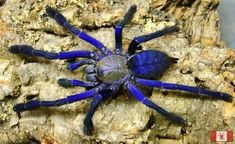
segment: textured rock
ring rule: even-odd
[[[234,104],[225,103],[207,98],[200,98],[196,95],[160,90],[155,90],[150,99],[169,111],[180,115],[186,120],[188,125],[184,128],[173,124],[157,113],[151,110],[124,93],[120,94],[117,98],[104,101],[93,117],[95,128],[94,136],[85,136],[82,131],[84,116],[88,109],[91,100],[85,100],[72,104],[54,108],[24,112],[19,116],[13,112],[12,107],[15,103],[23,102],[29,99],[36,98],[42,100],[52,100],[84,91],[82,88],[70,88],[66,89],[59,86],[56,81],[60,78],[70,78],[83,79],[83,70],[78,70],[72,73],[66,70],[66,61],[51,61],[39,58],[22,57],[10,54],[7,50],[10,45],[19,44],[27,44],[39,49],[57,52],[64,50],[84,49],[93,50],[92,46],[74,36],[59,26],[53,19],[46,17],[44,9],[46,5],[51,5],[59,10],[75,25],[86,31],[112,49],[114,48],[114,34],[113,25],[120,20],[130,5],[137,4],[138,10],[132,22],[124,30],[124,48],[126,49],[133,37],[153,32],[162,28],[167,25],[179,24],[181,31],[148,42],[143,44],[143,49],[157,49],[167,53],[171,56],[179,58],[178,63],[171,68],[160,78],[165,81],[196,86],[201,86],[209,89],[223,91],[235,96],[235,53],[230,49],[220,47],[219,21],[216,9],[220,1],[206,0],[192,0],[188,1],[180,0],[169,1],[165,0],[160,0],[143,1],[139,0],[131,1],[112,1],[98,0],[94,1],[74,0],[48,1],[30,0],[25,1],[19,0],[8,0],[0,9],[1,20],[0,25],[0,100],[0,124],[2,128],[0,131],[1,143],[31,143],[35,142],[48,143],[139,143],[143,142],[156,143],[208,143],[210,130],[224,130],[231,129],[235,132],[235,123]]]

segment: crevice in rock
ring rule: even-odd
[[[17,123],[11,126],[11,128],[14,128],[12,129],[17,128],[19,129],[19,122],[17,122]]]
[[[219,2],[213,3],[212,2],[206,7],[211,10],[216,10],[218,8],[219,4]]]
[[[4,5],[6,1],[7,0],[0,0],[0,7]]]
[[[152,114],[149,119],[145,126],[141,131],[145,131],[152,128],[154,125],[156,120],[153,114]]]
[[[67,37],[69,35],[65,34],[60,34],[53,32],[55,31],[49,30],[44,30],[42,31],[48,34],[62,37]]]
[[[181,132],[182,135],[185,135],[186,133],[186,128],[184,127],[182,127],[180,132]]]
[[[17,115],[20,120],[21,118],[21,116],[19,112],[17,112]],[[19,126],[17,122],[18,128]]]
[[[192,7],[192,6],[195,2],[195,0],[189,0],[187,1],[180,1],[175,5],[178,7],[182,7],[183,6],[188,7]]]
[[[32,31],[36,33],[37,32],[43,32],[48,34],[57,36],[64,37],[68,36],[68,34],[63,34],[55,33],[54,31],[46,29],[35,29],[31,28],[26,30],[31,31]]]
[[[200,79],[197,77],[195,77],[194,80],[197,86],[205,89],[210,89],[208,87],[204,85],[205,81]]]
[[[29,143],[32,144],[41,144],[41,142],[34,137],[32,137],[28,136]]]
[[[35,99],[33,98],[37,97],[37,95],[30,95],[26,97],[27,102],[29,100]]]
[[[90,31],[95,31],[100,29],[101,28],[110,28],[114,27],[114,24],[109,24],[107,25],[98,26],[94,25],[81,25],[80,28],[82,30],[86,30],[92,32]]]
[[[235,87],[235,85],[231,80],[230,85],[233,85],[231,86]]]
[[[233,86],[233,90],[235,93],[235,83],[231,81],[230,84],[231,85]]]

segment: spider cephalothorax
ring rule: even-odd
[[[111,55],[103,58],[99,61],[96,63],[95,70],[97,74],[97,78],[101,81],[105,83],[110,83],[108,84],[115,83],[122,83],[127,80],[127,79],[130,75],[130,74],[127,67],[127,61],[126,57],[125,57],[121,55]]]
[[[92,117],[99,103],[105,98],[115,95],[121,86],[122,86],[139,101],[176,123],[184,125],[185,121],[181,117],[166,111],[144,96],[144,94],[138,89],[136,85],[142,85],[146,87],[154,87],[172,90],[179,90],[208,96],[229,102],[232,102],[232,96],[226,93],[208,90],[196,87],[163,82],[151,79],[158,77],[172,64],[177,62],[177,58],[173,58],[162,52],[155,50],[147,50],[136,53],[136,50],[140,50],[140,44],[142,43],[169,33],[179,31],[178,27],[174,26],[168,27],[150,34],[137,37],[132,40],[127,51],[124,55],[122,52],[122,30],[127,23],[132,17],[136,10],[136,6],[132,5],[124,17],[124,19],[115,25],[115,34],[116,46],[113,52],[106,48],[102,43],[71,25],[65,18],[65,17],[56,10],[48,6],[46,8],[46,14],[55,19],[57,23],[67,29],[80,38],[96,47],[101,52],[93,52],[85,50],[62,52],[56,53],[33,49],[31,46],[25,45],[14,45],[9,48],[9,51],[14,54],[23,54],[42,57],[50,59],[63,59],[86,58],[79,61],[68,64],[67,68],[72,71],[84,65],[88,65],[85,69],[87,83],[79,80],[59,79],[58,84],[64,87],[79,86],[87,88],[87,91],[60,99],[52,101],[46,101],[32,100],[25,103],[16,104],[13,111],[20,112],[41,107],[47,107],[60,106],[66,104],[75,102],[84,99],[94,97],[89,110],[84,120],[84,133],[91,134],[93,129]]]

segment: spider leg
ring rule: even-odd
[[[172,26],[170,27],[166,27],[163,29],[150,34],[137,37],[134,38],[129,45],[128,51],[127,55],[130,56],[134,54],[137,49],[139,49],[138,45],[139,47],[139,43],[140,44],[144,42],[146,42],[153,39],[170,33],[179,31],[179,28],[176,26]]]
[[[67,65],[67,69],[71,71],[72,71],[84,65],[88,65],[95,64],[95,61],[91,59],[84,59],[82,60],[81,60],[77,62],[70,63]]]
[[[136,87],[137,86],[135,86],[129,82],[126,85],[127,90],[139,101],[143,103],[145,105],[153,109],[159,113],[160,114],[166,117],[170,120],[178,124],[183,125],[185,124],[183,123],[185,123],[183,118],[172,113],[167,112],[167,111],[160,107],[150,100],[145,97]]]
[[[84,127],[83,130],[85,134],[90,135],[91,135],[94,128],[93,121],[92,123],[92,118],[98,106],[102,100],[106,98],[114,95],[117,91],[117,89],[112,89],[114,90],[103,91],[98,94],[95,95],[89,109],[83,122],[84,123]]]
[[[95,73],[91,73],[86,75],[86,80],[89,81],[93,82],[97,82],[97,78]]]
[[[129,21],[132,19],[133,15],[136,11],[137,6],[136,5],[132,5],[129,9],[127,13],[125,15],[123,20],[119,22],[115,25],[115,36],[116,46],[115,53],[117,54],[121,54],[122,52],[122,31],[124,27],[128,22]]]
[[[88,91],[73,95],[68,96],[64,98],[50,101],[46,101],[32,100],[25,103],[21,103],[17,104],[13,107],[13,110],[17,112],[21,112],[29,110],[36,109],[42,107],[50,107],[59,106],[72,103],[78,101],[89,98],[98,93],[106,89],[106,85],[100,85],[97,87],[93,88],[89,90]]]
[[[46,51],[33,49],[31,46],[27,45],[13,45],[9,47],[9,51],[14,54],[24,54],[32,56],[36,56],[45,58],[50,59],[61,59],[59,60],[66,59],[70,59],[80,57],[84,58],[88,58],[96,60],[98,60],[100,59],[100,55],[97,54],[97,53],[84,50],[75,51],[61,52],[57,53],[49,52]]]
[[[95,67],[95,65],[89,65],[85,68],[86,76],[86,80],[90,82],[97,82],[98,81],[96,72]]]
[[[61,13],[55,9],[49,6],[46,6],[46,14],[52,18],[56,20],[57,23],[65,28],[67,28],[69,31],[83,40],[91,44],[97,48],[97,49],[101,50],[103,54],[108,55],[113,53],[108,49],[100,42],[94,38],[90,36],[84,32],[81,31],[75,27],[71,25]]]
[[[76,86],[84,87],[86,88],[90,87],[94,87],[99,83],[93,82],[85,82],[78,80],[74,79],[68,80],[70,79],[60,78],[62,79],[58,79],[57,83],[61,86],[65,87],[66,88]]]
[[[96,74],[96,70],[95,65],[88,65],[85,69],[86,74]]]
[[[90,135],[91,135],[92,131],[93,131],[94,127],[92,120],[92,118],[98,106],[103,98],[102,95],[98,94],[96,95],[95,95],[93,99],[91,104],[90,105],[89,111],[87,113],[85,118],[83,122],[84,124],[84,126],[83,130],[85,134]]]
[[[182,85],[171,83],[167,83],[155,80],[148,80],[139,78],[135,80],[137,81],[137,82],[145,86],[161,88],[165,89],[174,90],[181,90],[187,92],[195,93],[197,94],[201,94],[209,96],[213,98],[215,98],[226,101],[227,102],[231,102],[233,101],[233,97],[230,95],[226,93],[214,91],[204,89],[197,87]]]

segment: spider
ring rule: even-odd
[[[68,96],[57,100],[47,101],[31,100],[25,103],[16,104],[12,109],[18,113],[42,107],[50,107],[59,106],[72,103],[78,101],[89,98],[93,98],[89,110],[85,117],[83,130],[85,134],[90,135],[94,128],[92,118],[97,108],[101,101],[108,97],[115,95],[121,87],[124,87],[135,99],[164,116],[176,124],[185,125],[185,122],[183,118],[173,113],[168,112],[147,98],[139,88],[137,85],[141,85],[147,87],[153,87],[170,90],[177,90],[194,93],[199,95],[203,95],[229,102],[233,100],[232,96],[226,93],[208,90],[197,87],[163,82],[154,79],[162,74],[173,64],[177,62],[178,58],[173,58],[162,52],[157,50],[144,50],[136,53],[136,50],[141,50],[140,44],[161,36],[174,32],[178,32],[179,28],[175,26],[166,27],[159,31],[154,32],[150,34],[136,37],[132,40],[126,53],[122,53],[122,31],[124,27],[132,18],[137,9],[137,5],[132,5],[124,16],[123,20],[122,20],[115,25],[115,50],[111,51],[96,39],[81,31],[69,23],[64,16],[55,9],[49,6],[46,6],[46,13],[49,17],[54,18],[57,23],[81,39],[89,43],[98,49],[98,52],[94,52],[85,50],[69,51],[64,51],[57,53],[40,50],[35,49],[28,45],[13,45],[9,47],[9,51],[14,54],[24,54],[24,55],[41,57],[49,59],[57,59],[61,60],[65,59],[86,58],[76,62],[72,62],[67,65],[68,70],[72,71],[84,65],[88,65],[85,69],[86,77],[86,82],[74,79],[58,79],[58,84],[66,88],[69,87],[76,86],[85,87],[87,91],[77,94]]]

